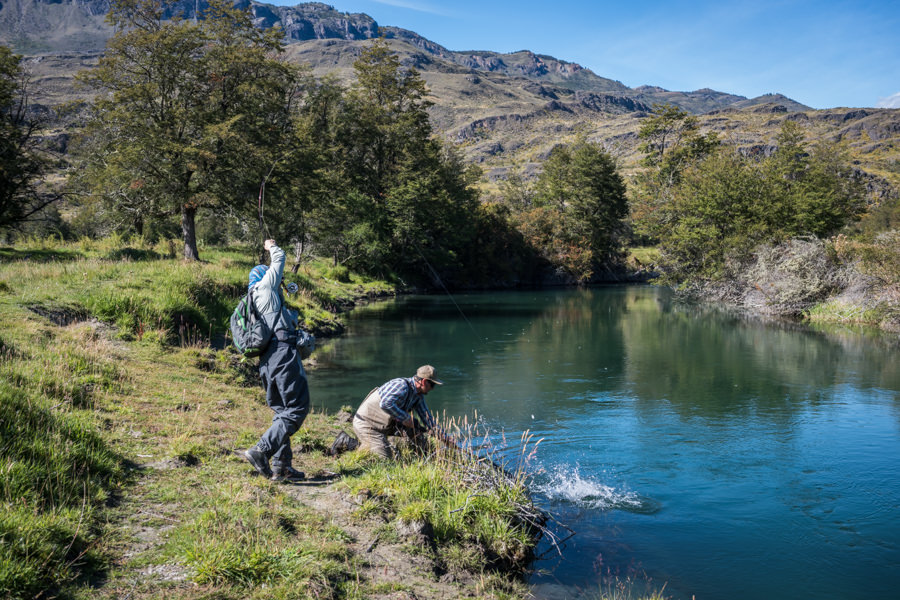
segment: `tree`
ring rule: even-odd
[[[644,120],[637,136],[642,141],[638,148],[644,155],[642,162],[645,170],[637,175],[633,189],[632,212],[637,233],[653,239],[657,238],[661,230],[669,226],[663,219],[659,209],[670,201],[674,188],[679,184],[683,172],[692,164],[709,155],[720,143],[715,132],[700,133],[698,118],[675,106],[667,104],[655,104],[653,115]]]
[[[669,225],[658,232],[662,255],[675,280],[697,277],[714,279],[723,276],[727,258],[749,253],[753,247],[771,235],[767,210],[773,196],[772,181],[764,176],[760,168],[731,148],[722,148],[684,171],[678,184],[673,188],[669,202],[659,208],[660,221]]]
[[[28,102],[26,74],[21,66],[21,57],[12,53],[9,47],[0,44],[0,229],[10,228],[35,218],[40,211],[59,198],[56,194],[40,190],[39,186],[46,168],[46,161],[37,147],[36,129],[39,124],[26,116]]]
[[[340,101],[332,94],[327,105],[340,107],[335,113],[321,112],[328,131],[324,147],[332,165],[330,178],[335,184],[331,194],[315,209],[313,233],[320,243],[331,251],[335,261],[368,272],[422,280],[451,276],[462,268],[458,254],[472,236],[470,224],[476,203],[472,174],[459,157],[433,137],[427,109],[430,105],[424,81],[414,69],[404,67],[385,40],[375,40],[364,50],[354,65],[357,80]]]
[[[722,147],[682,171],[677,184],[672,188],[669,201],[659,209],[659,221],[668,225],[659,231],[660,246],[672,280],[717,279],[730,276],[729,264],[741,265],[761,244],[778,243],[790,238],[812,236],[821,238],[831,235],[860,215],[864,207],[864,190],[843,150],[835,143],[819,142],[808,152],[802,128],[787,120],[776,138],[778,148],[772,157],[760,161],[742,154],[735,148]]]
[[[512,173],[500,182],[500,196],[503,202],[513,210],[519,211],[524,210],[533,205],[534,197],[534,191],[519,173]]]
[[[97,67],[81,75],[81,80],[101,92],[94,104],[94,116],[87,126],[81,153],[84,167],[77,178],[79,184],[118,210],[131,214],[138,227],[145,217],[180,214],[185,259],[198,260],[195,220],[199,208],[219,210],[232,205],[242,209],[253,206],[261,183],[277,163],[290,122],[291,104],[296,93],[294,70],[274,57],[283,49],[279,30],[262,31],[253,26],[249,12],[235,8],[223,0],[212,0],[201,22],[163,21],[164,10],[177,6],[174,0],[116,0],[107,20],[117,29]]]
[[[556,222],[550,229],[551,237],[538,242],[551,255],[556,257],[550,261],[563,264],[571,274],[581,281],[587,281],[600,270],[607,270],[617,266],[621,258],[621,247],[625,230],[624,221],[628,211],[625,183],[618,171],[614,158],[599,145],[580,140],[571,147],[559,146],[552,151],[537,182],[534,203],[535,209],[524,213],[528,218],[540,223]]]
[[[775,184],[768,213],[773,231],[782,231],[785,237],[800,235],[828,236],[836,232],[851,221],[859,218],[865,208],[865,185],[853,168],[845,147],[839,143],[820,140],[808,148],[801,125],[786,120],[776,138],[777,150],[764,164],[765,173]]]

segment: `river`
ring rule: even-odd
[[[315,354],[319,365],[309,376],[314,406],[333,410],[348,404],[355,408],[369,389],[394,376],[410,376],[420,364],[432,363],[446,384],[428,395],[433,412],[475,417],[498,436],[517,441],[525,430],[541,441],[530,467],[534,500],[576,533],[557,554],[549,547],[531,579],[536,598],[596,598],[600,590],[623,580],[660,589],[673,599],[730,600],[809,598],[841,600],[895,598],[900,590],[900,348],[896,335],[845,331],[817,331],[805,326],[765,323],[716,310],[676,303],[665,289],[646,286],[613,286],[605,288],[406,297],[357,309],[349,315],[346,335],[323,345]]]

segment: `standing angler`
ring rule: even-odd
[[[277,246],[274,240],[265,240],[264,247],[270,254],[271,267],[259,265],[250,270],[248,290],[252,287],[254,304],[258,313],[266,322],[273,333],[267,349],[260,357],[259,373],[266,391],[266,402],[274,412],[272,424],[255,445],[244,452],[244,456],[259,473],[275,481],[304,480],[305,474],[292,468],[292,451],[289,439],[301,426],[309,411],[310,401],[308,384],[298,348],[298,317],[295,311],[288,309],[280,292],[286,257],[284,251]]]

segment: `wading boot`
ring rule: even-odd
[[[260,450],[257,446],[253,446],[242,453],[245,459],[250,463],[259,474],[270,479],[273,475],[272,471],[269,466],[269,462],[267,457],[264,452]]]
[[[295,470],[292,466],[282,467],[276,466],[273,474],[271,477],[271,481],[288,482],[286,483],[302,481],[305,480],[305,473]]]

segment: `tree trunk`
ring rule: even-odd
[[[182,210],[182,227],[184,243],[184,260],[199,261],[199,256],[196,240],[195,219],[197,208],[183,205]]]

